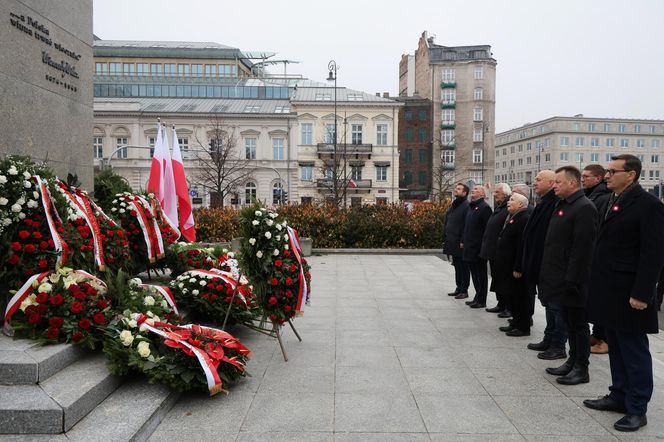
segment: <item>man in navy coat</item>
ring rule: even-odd
[[[463,299],[468,297],[468,289],[470,281],[470,273],[467,264],[463,261],[461,245],[469,204],[467,199],[469,191],[469,187],[462,183],[459,183],[455,186],[454,193],[455,198],[446,213],[444,225],[443,240],[444,240],[443,249],[444,254],[452,257],[452,264],[455,269],[455,276],[456,288],[454,292],[447,294],[450,296],[455,296],[456,299]]]
[[[492,213],[490,206],[485,201],[486,193],[483,187],[479,185],[472,188],[471,193],[471,198],[465,224],[464,232],[462,238],[462,257],[468,266],[475,290],[475,295],[472,301],[466,303],[472,308],[485,308],[488,288],[487,261],[480,257],[480,253],[482,245],[482,241],[487,223]]]
[[[635,431],[647,424],[646,411],[653,389],[652,359],[649,350],[648,333],[658,333],[658,322],[656,300],[656,284],[664,262],[664,205],[654,196],[646,192],[637,182],[641,173],[641,163],[635,155],[625,154],[613,157],[606,171],[607,187],[613,192],[602,216],[590,275],[591,281],[587,308],[590,321],[605,328],[609,346],[609,354],[612,382],[608,395],[595,400],[585,400],[583,405],[594,409],[626,413],[613,426],[620,431]]]

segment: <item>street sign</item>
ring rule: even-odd
[[[201,198],[195,197],[193,198],[192,199],[192,204],[201,204],[203,203],[203,199]]]
[[[198,197],[198,193],[197,190],[193,190],[193,189],[189,191],[190,196],[193,197]]]

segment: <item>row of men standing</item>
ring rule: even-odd
[[[560,366],[545,369],[561,384],[572,385],[589,382],[590,322],[596,325],[593,333],[598,341],[608,343],[612,380],[608,395],[583,402],[589,408],[621,412],[626,415],[613,425],[619,431],[634,431],[645,425],[647,406],[653,392],[652,365],[647,334],[658,332],[656,301],[656,286],[664,261],[664,205],[640,186],[641,162],[632,154],[614,156],[606,171],[599,165],[587,166],[582,173],[572,165],[538,172],[533,187],[540,200],[534,207],[529,204],[527,193],[515,186],[514,192],[504,183],[497,184],[494,193],[495,205],[493,212],[486,202],[484,189],[478,185],[471,190],[471,201],[466,201],[470,189],[461,183],[455,187],[455,198],[446,216],[444,236],[444,253],[451,256],[455,270],[456,290],[449,294],[457,299],[467,299],[471,275],[476,293],[466,304],[475,309],[485,308],[488,288],[487,261],[491,270],[491,290],[497,294],[498,306],[485,309],[511,320],[501,330],[511,337],[529,336],[537,295],[545,308],[547,324],[542,342],[527,345],[542,359],[568,359]],[[569,344],[569,357],[565,351],[566,340]]]

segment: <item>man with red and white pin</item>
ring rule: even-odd
[[[621,431],[635,431],[647,424],[646,411],[653,389],[652,363],[647,333],[658,333],[658,322],[656,302],[656,284],[664,263],[664,205],[654,196],[645,191],[638,182],[641,171],[641,162],[636,156],[628,154],[613,156],[605,175],[607,186],[612,192],[606,211],[601,214],[600,225],[590,276],[591,280],[588,303],[588,318],[591,322],[605,327],[609,345],[609,355],[612,381],[609,394],[596,400],[587,400],[583,402],[586,407],[606,411],[622,412],[626,415],[613,424],[615,429]]]

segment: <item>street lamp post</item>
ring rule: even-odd
[[[152,149],[154,148],[149,146],[135,145],[120,145],[110,154],[108,158],[104,159],[105,158],[101,158],[102,169],[105,169],[106,167],[110,167],[111,160],[112,160],[116,153],[117,153],[127,148],[148,149]]]
[[[329,75],[327,81],[334,81],[334,123],[333,146],[333,188],[334,196],[338,206],[338,176],[337,153],[337,73],[338,67],[335,61],[331,60],[328,64]],[[346,202],[344,197],[344,199],[344,205]]]
[[[482,144],[481,165],[481,178],[482,186],[486,185],[485,184],[484,175],[484,164],[486,136],[489,130],[489,123],[485,122],[483,125]]]

